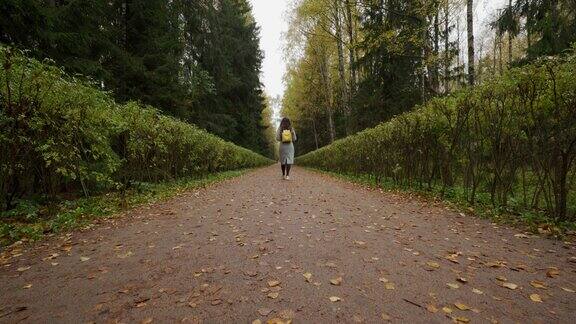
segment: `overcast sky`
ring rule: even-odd
[[[262,70],[262,81],[265,87],[266,92],[270,97],[282,96],[284,91],[283,78],[286,66],[283,59],[282,46],[282,33],[287,30],[287,20],[285,16],[287,9],[290,0],[250,0],[253,7],[253,14],[261,30],[261,42],[260,46],[264,53],[265,57]],[[507,0],[476,0],[475,16],[476,16],[475,30],[478,42],[482,40],[482,36],[486,34],[486,25],[496,10],[507,4]],[[465,42],[465,29],[462,25],[461,30],[462,34],[461,39]],[[466,20],[465,16],[461,16],[461,22],[464,26]],[[463,46],[463,55],[465,55],[465,47]]]

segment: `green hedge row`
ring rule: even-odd
[[[574,194],[576,147],[576,55],[572,52],[562,57],[548,58],[527,66],[512,69],[502,76],[446,97],[434,99],[411,112],[397,116],[390,121],[341,140],[296,159],[299,164],[337,172],[372,175],[378,179],[393,179],[397,184],[427,188],[441,188],[441,192],[455,188],[464,188],[466,197],[472,205],[482,196],[495,207],[505,207],[512,204],[531,210],[544,212],[560,221],[574,220]]]
[[[152,107],[144,107],[136,103],[116,104],[109,95],[97,89],[97,84],[92,85],[69,76],[49,62],[41,62],[28,58],[20,52],[0,45],[0,210],[11,208],[19,199],[34,196],[51,196],[80,193],[87,195],[99,191],[128,186],[135,181],[153,182],[228,170],[261,166],[271,163],[269,159],[243,148],[236,146],[191,125],[161,114]]]

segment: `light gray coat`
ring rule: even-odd
[[[280,141],[279,152],[280,163],[283,165],[290,164],[294,164],[294,154],[295,150],[294,147],[293,142],[297,140],[296,134],[293,128],[291,131],[292,133],[292,142],[288,143],[282,143],[281,132],[282,134],[281,128],[279,127],[276,134],[276,138],[279,143]]]

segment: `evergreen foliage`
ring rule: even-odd
[[[11,44],[30,51],[30,55],[39,59],[50,58],[69,73],[80,74],[89,77],[105,90],[111,91],[115,99],[120,102],[136,101],[156,107],[165,113],[197,125],[216,135],[258,152],[266,152],[268,145],[263,133],[262,112],[264,108],[264,99],[259,78],[262,56],[259,47],[259,32],[251,15],[251,9],[247,0],[109,0],[5,0],[0,3],[0,43]]]

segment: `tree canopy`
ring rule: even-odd
[[[259,31],[254,20],[248,0],[105,0],[7,0],[0,3],[0,10],[4,13],[0,18],[0,42],[14,45],[30,51],[31,55],[41,59],[49,58],[69,72],[88,76],[99,86],[112,92],[115,98],[122,102],[136,100],[159,108],[166,113],[186,121],[192,122],[223,138],[265,154],[269,146],[265,139],[262,112],[265,107],[263,92],[259,77],[263,57],[259,47]]]

